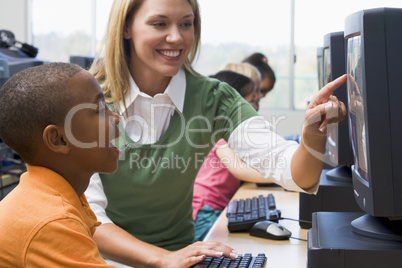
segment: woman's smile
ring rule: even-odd
[[[169,50],[157,50],[157,52],[163,56],[168,58],[171,59],[179,59],[182,51],[181,49],[171,49]]]

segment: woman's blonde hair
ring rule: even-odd
[[[130,62],[130,49],[129,40],[124,39],[124,31],[126,26],[131,25],[134,19],[135,14],[145,0],[114,0],[109,17],[109,20],[102,46],[97,55],[94,62],[89,70],[100,83],[104,91],[106,100],[115,104],[120,111],[122,110],[120,106],[122,100],[125,107],[125,99],[124,97],[130,88],[130,84],[129,80],[130,74],[129,68]],[[194,12],[194,42],[187,59],[184,64],[184,69],[193,74],[199,76],[199,74],[195,71],[191,65],[197,56],[200,45],[201,29],[201,21],[199,7],[197,0],[188,0]]]

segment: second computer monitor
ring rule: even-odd
[[[324,67],[323,58],[323,47],[318,47],[317,50],[317,65],[318,83],[318,88],[321,89],[324,85],[323,80],[324,82],[323,76],[324,70],[323,72]]]
[[[330,179],[344,181],[351,181],[350,167],[353,163],[353,156],[349,136],[348,124],[347,120],[343,120],[333,129],[329,133],[327,141],[327,147],[325,161],[327,166],[335,168],[328,173]],[[323,57],[323,80],[325,85],[346,73],[346,55],[345,51],[346,43],[344,37],[344,31],[328,33],[324,36]],[[346,83],[337,89],[333,94],[335,96],[347,106],[348,104]]]

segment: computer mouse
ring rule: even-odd
[[[282,226],[278,223],[271,221],[266,220],[268,221],[261,221],[254,224],[250,230],[250,235],[253,236],[265,238],[275,240],[285,240],[289,239],[292,233],[289,230]]]

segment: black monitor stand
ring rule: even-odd
[[[352,177],[350,167],[346,166],[342,166],[331,169],[324,169],[321,174],[319,190],[316,195],[312,195],[304,193],[299,193],[299,217],[300,221],[299,224],[301,228],[308,229],[312,227],[311,221],[312,219],[312,213],[321,211],[334,212],[360,212],[362,211],[355,201],[353,192]]]
[[[352,177],[351,168],[345,165],[343,165],[329,170],[326,172],[326,176],[328,180],[333,181],[343,182],[347,183],[351,183],[352,181]]]
[[[374,217],[370,215],[366,214],[352,221],[351,226],[353,231],[356,233],[374,238],[392,240],[402,242],[402,220],[398,219],[390,219],[386,217]]]
[[[402,261],[402,241],[396,241],[392,240],[375,238],[357,233],[353,230],[351,222],[365,214],[362,212],[318,212],[313,214],[312,221],[312,227],[308,232],[308,249],[307,268],[355,268],[359,267],[370,268],[384,267],[391,268],[401,267]]]

